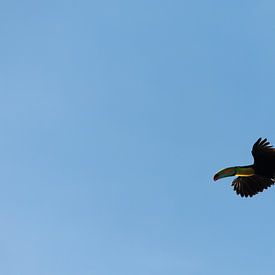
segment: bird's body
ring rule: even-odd
[[[237,194],[245,197],[252,196],[266,189],[275,183],[275,150],[266,139],[259,138],[253,146],[252,150],[252,154],[254,158],[254,162],[252,165],[231,167],[223,169],[214,176],[214,181],[224,177],[235,176],[239,176],[233,180],[232,185]]]

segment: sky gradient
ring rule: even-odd
[[[275,5],[273,1],[155,1],[83,1],[13,1],[0,2],[1,61],[0,66],[0,162],[1,166],[0,219],[0,273],[7,275],[183,275],[242,275],[275,274],[275,187],[250,199],[239,198],[230,187],[231,179],[225,179],[214,183],[212,178],[216,171],[227,166],[252,164],[251,147],[259,137],[266,137],[275,145],[275,77]]]

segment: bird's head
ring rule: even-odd
[[[222,178],[234,176],[237,174],[237,167],[228,167],[230,168],[226,168],[219,171],[215,174],[213,178],[214,180],[215,181]]]

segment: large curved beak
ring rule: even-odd
[[[236,175],[236,167],[230,167],[223,169],[219,171],[215,174],[213,178],[214,180],[215,181],[216,181],[222,178],[234,176]]]

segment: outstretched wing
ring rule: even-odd
[[[270,143],[270,141],[269,143],[265,137],[265,139],[259,138],[253,146],[252,150],[252,154],[254,158],[254,164],[256,164],[266,160],[270,158],[274,158],[275,156],[275,150]]]
[[[258,193],[263,191],[274,184],[275,183],[273,179],[264,178],[257,175],[252,175],[254,176],[244,177],[237,177],[237,178],[233,180],[232,184],[231,184],[238,195],[244,196],[246,197],[250,196],[251,197],[257,194]]]

